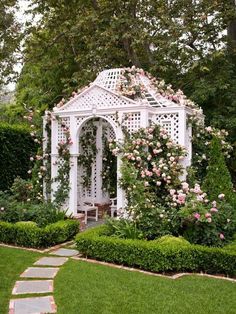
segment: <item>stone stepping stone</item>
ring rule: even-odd
[[[77,250],[71,249],[61,248],[57,250],[51,252],[50,254],[61,256],[65,256],[69,257],[73,256],[78,255],[79,252]]]
[[[54,267],[29,267],[22,273],[20,277],[25,278],[54,278],[56,275],[59,269],[60,268]]]
[[[64,264],[68,259],[69,258],[63,257],[43,257],[41,258],[37,261],[33,264],[35,265],[42,266],[60,266]]]
[[[29,280],[27,281],[17,281],[13,289],[12,294],[15,295],[22,294],[41,293],[52,293],[53,291],[53,281],[51,280]]]
[[[35,314],[52,313],[56,313],[56,307],[53,296],[46,296],[42,297],[36,297],[28,298],[16,299],[10,300],[9,309],[9,314]]]

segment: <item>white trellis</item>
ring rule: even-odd
[[[191,108],[176,103],[156,93],[148,77],[143,74],[139,75],[140,84],[145,87],[145,98],[134,100],[123,96],[117,92],[117,86],[119,83],[122,69],[112,69],[101,72],[92,84],[59,108],[54,108],[53,116],[58,116],[69,129],[71,138],[73,143],[70,147],[71,164],[70,177],[70,189],[68,202],[69,214],[75,215],[77,211],[79,199],[82,197],[91,197],[95,203],[102,204],[108,202],[108,195],[102,191],[102,179],[101,175],[102,159],[101,154],[102,146],[101,133],[105,122],[109,129],[109,135],[117,140],[123,140],[123,135],[120,124],[123,120],[129,132],[133,132],[142,127],[146,127],[153,123],[162,125],[168,132],[174,141],[186,147],[188,154],[183,163],[185,167],[191,164],[191,126],[187,125],[188,116],[191,116],[193,112]],[[91,187],[84,189],[81,182],[83,171],[78,165],[77,161],[80,151],[80,146],[79,139],[81,135],[82,129],[88,121],[97,117],[97,130],[96,141],[98,152],[92,171]],[[58,157],[58,153],[57,148],[60,141],[64,140],[64,134],[60,123],[56,119],[52,121],[52,136],[51,141],[52,149],[52,178],[57,177],[57,168],[56,161]],[[125,199],[124,194],[118,184],[117,189],[117,204],[118,208],[123,208]],[[119,180],[121,162],[118,156],[117,169],[117,180]],[[57,189],[55,182],[52,187],[52,191]],[[126,115],[130,115],[128,119],[124,119]]]

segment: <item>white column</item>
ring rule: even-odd
[[[57,147],[58,143],[57,137],[58,133],[58,121],[53,119],[52,118],[51,129],[51,178],[52,182],[51,187],[51,199],[53,202],[54,198],[54,193],[56,192],[58,183],[56,182],[54,182],[55,177],[57,177],[57,170],[58,168],[57,163],[58,155],[58,151]]]
[[[95,163],[96,165],[96,199],[95,197],[96,202],[101,203],[104,201],[103,198],[102,182],[102,178],[101,176],[103,160],[102,159],[103,155],[102,134],[103,130],[102,129],[102,121],[100,118],[99,122],[96,123],[97,128],[96,141],[96,145],[97,151]],[[94,198],[95,187],[94,186],[92,182],[92,193],[93,193],[92,197]],[[93,177],[92,180],[93,182]]]
[[[70,147],[70,172],[69,176],[70,184],[69,198],[68,203],[69,206],[67,214],[70,215],[70,214],[75,215],[77,214],[77,198],[78,198],[77,194],[78,194],[77,182],[78,174],[77,176],[78,167],[77,160],[78,156],[77,147],[77,128],[76,119],[74,116],[70,116],[70,137],[72,141],[72,143]]]
[[[148,125],[148,111],[145,107],[144,109],[141,109],[140,112],[140,117],[141,115],[140,120],[140,127],[142,128],[146,128]]]
[[[69,178],[70,182],[69,201],[69,207],[67,213],[68,215],[72,214],[73,216],[77,214],[77,192],[78,194],[77,187],[77,167],[78,169],[77,160],[77,154],[71,154],[70,161],[70,174]]]
[[[43,118],[43,155],[45,155],[47,146],[48,144],[49,138],[48,140],[48,135],[45,129],[47,121],[47,111],[45,111],[45,116]],[[43,195],[46,200],[48,200],[48,198],[51,198],[47,195],[46,188],[46,184],[44,180],[43,185]],[[46,161],[44,159],[44,166],[46,165]]]
[[[188,150],[189,148],[186,142],[187,123],[187,116],[185,108],[181,108],[181,110],[179,110],[179,144],[185,147],[188,152]],[[181,162],[181,163],[184,168],[184,169],[183,175],[179,176],[182,181],[185,180],[187,175],[186,168],[188,165],[189,156],[187,155]]]
[[[119,214],[119,209],[123,209],[125,205],[125,194],[124,190],[120,187],[119,183],[121,178],[121,168],[122,164],[121,157],[119,156],[117,156],[117,202],[118,216]],[[121,127],[118,127],[116,130],[116,139],[120,140],[122,143],[124,139],[124,136]]]
[[[125,194],[124,190],[120,187],[119,182],[121,178],[121,168],[122,164],[121,157],[119,156],[117,156],[117,212],[119,216],[119,211],[120,209],[124,209],[125,205]]]

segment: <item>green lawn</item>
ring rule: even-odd
[[[8,309],[9,301],[13,287],[20,274],[29,266],[31,266],[37,259],[40,255],[40,253],[37,253],[19,249],[8,248],[0,246],[0,314],[4,314],[8,313]]]
[[[187,314],[191,313],[198,314],[236,314],[236,283],[229,282],[221,280],[195,276],[185,277],[175,280],[145,275],[140,273],[122,270],[100,265],[96,265],[85,262],[70,260],[60,270],[55,280],[55,298],[58,308],[58,313],[64,314],[66,313],[75,314],[79,313],[84,314],[100,313],[105,314],[136,314],[140,313],[144,314]]]

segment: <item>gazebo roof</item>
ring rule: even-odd
[[[132,74],[132,68],[130,68],[131,72],[131,77],[133,76],[133,83],[137,86],[142,86],[143,91],[142,96],[142,100],[146,100],[151,106],[156,107],[168,107],[175,106],[177,104],[164,97],[156,91],[151,80],[147,75],[142,69],[135,69],[136,71],[135,75]],[[116,93],[123,92],[118,89],[126,80],[124,73],[130,69],[128,68],[115,68],[113,69],[105,70],[99,73],[99,74],[93,83],[97,85],[106,88],[106,89]]]
[[[143,70],[133,67],[131,68],[116,68],[102,71],[98,75],[94,82],[80,90],[73,93],[71,98],[68,102],[62,101],[56,106],[55,111],[68,111],[80,109],[86,109],[103,104],[108,108],[119,107],[119,101],[122,106],[136,104],[148,104],[153,107],[180,107],[185,106],[197,111],[201,109],[185,96],[182,91],[178,90],[176,93],[173,89],[171,85],[167,85],[163,80],[158,80]]]

